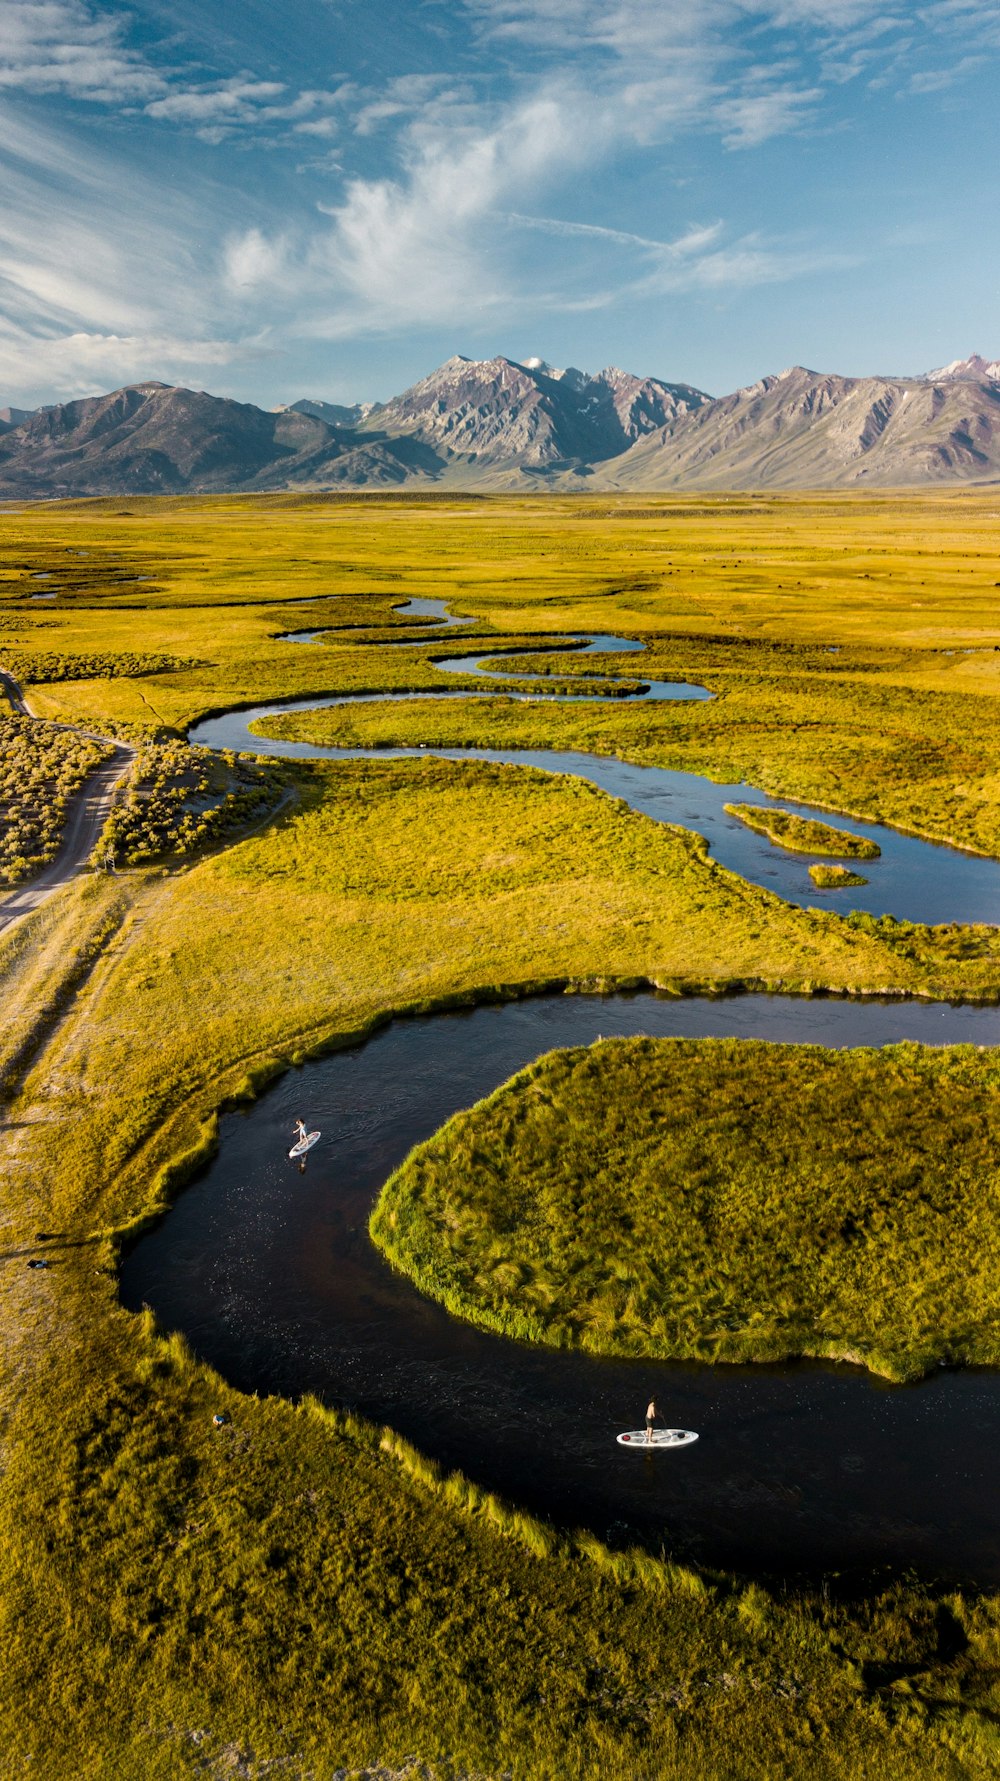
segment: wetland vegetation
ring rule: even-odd
[[[790,850],[840,856],[856,859],[876,859],[880,852],[878,844],[867,838],[856,836],[836,827],[785,810],[744,804],[725,804],[725,811],[755,831],[766,836],[775,843]]]
[[[844,866],[819,862],[811,865],[808,869],[811,878],[818,888],[827,889],[847,888],[864,885],[869,881],[862,875]]]
[[[996,929],[927,928],[793,907],[715,867],[693,835],[652,824],[584,785],[476,762],[307,763],[287,769],[294,796],[259,829],[166,873],[145,865],[73,885],[0,939],[4,989],[3,1422],[0,1749],[54,1781],[214,1772],[315,1774],[418,1756],[439,1771],[623,1778],[696,1774],[731,1781],[735,1749],[745,1777],[984,1778],[996,1772],[1000,1602],[911,1579],[875,1584],[865,1600],[683,1573],[653,1554],[612,1552],[589,1534],[570,1540],[441,1476],[394,1437],[316,1407],[241,1396],[116,1301],[118,1245],[164,1208],[213,1143],[218,1108],[253,1093],[290,1062],[355,1037],[391,1013],[549,985],[631,984],[997,997],[1000,942]],[[311,721],[331,739],[575,747],[701,772],[1000,854],[1000,676],[995,495],[626,500],[240,498],[69,503],[10,514],[0,585],[0,645],[90,663],[135,652],[143,672],[39,681],[29,695],[36,716],[174,744],[197,717],[233,705],[318,693],[441,689],[441,634],[393,612],[409,598],[445,597],[491,641],[613,630],[645,641],[642,674],[709,685],[709,704],[410,703],[329,710]],[[330,631],[314,649],[280,641],[305,625]],[[955,1336],[971,1354],[985,1297]],[[959,1095],[970,1061],[932,1091]],[[892,1254],[893,1220],[884,1208],[879,1254]],[[43,1231],[52,1267],[29,1273]],[[600,667],[635,674],[634,654]],[[389,633],[427,640],[377,649]]]
[[[1000,1359],[1000,1076],[996,1062],[971,1048],[832,1051],[752,1042],[636,1039],[549,1054],[418,1148],[386,1184],[370,1223],[373,1238],[395,1264],[457,1314],[513,1337],[611,1354],[732,1362],[773,1361],[803,1354],[852,1360],[894,1380],[912,1379],[943,1361],[996,1365]]]

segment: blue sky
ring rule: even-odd
[[[974,0],[490,0],[136,0],[128,7],[81,0],[5,0],[0,15],[0,401],[30,406],[156,377],[271,405],[306,394],[336,400],[385,399],[449,356],[533,355],[594,370],[611,363],[723,393],[794,362],[849,373],[921,371],[972,351],[1000,355],[1000,105],[1000,7]]]

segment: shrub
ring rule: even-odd
[[[112,746],[33,718],[14,714],[0,718],[0,885],[13,886],[34,875],[52,861],[58,852],[69,802],[95,767],[114,753]]]
[[[230,754],[217,756],[177,740],[151,742],[140,748],[123,801],[113,809],[93,855],[95,863],[102,863],[109,852],[130,866],[172,856],[184,856],[238,828],[274,804],[287,778],[281,767]]]

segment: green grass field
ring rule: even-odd
[[[587,1535],[571,1541],[437,1473],[396,1438],[306,1406],[240,1396],[116,1301],[117,1243],[164,1207],[212,1144],[219,1107],[254,1093],[291,1061],[365,1032],[391,1012],[547,985],[816,988],[994,999],[1000,992],[997,930],[932,929],[792,908],[716,867],[692,836],[648,822],[585,785],[516,770],[430,760],[289,767],[280,811],[243,813],[256,828],[201,837],[207,850],[80,881],[0,939],[3,1218],[0,1747],[10,1774],[172,1781],[178,1775],[319,1776],[417,1757],[439,1774],[608,1777],[988,1777],[998,1765],[1000,1602],[903,1578],[854,1603],[679,1572],[650,1554],[612,1555]],[[434,637],[393,606],[443,595],[496,645],[589,628],[643,637],[650,649],[600,666],[704,682],[716,697],[694,706],[516,705],[503,701],[345,708],[308,721],[329,740],[483,741],[580,747],[701,771],[1000,854],[1000,670],[994,496],[623,501],[246,499],[75,503],[10,513],[0,588],[0,655],[86,661],[86,676],[30,682],[36,715],[162,741],[208,711],[287,695],[450,686],[420,644],[379,651],[379,636]],[[516,663],[541,677],[581,672],[565,651]],[[37,1232],[55,1233],[48,1273],[27,1271]],[[281,632],[334,626],[316,647],[280,642]]]
[[[841,1052],[747,1041],[616,1040],[546,1056],[415,1150],[384,1187],[370,1224],[373,1238],[390,1260],[456,1314],[510,1336],[599,1353],[724,1362],[774,1361],[802,1355],[851,1360],[895,1380],[914,1379],[942,1361],[997,1365],[1000,1360],[1000,1102],[998,1065],[972,1048],[933,1050],[911,1045]]]

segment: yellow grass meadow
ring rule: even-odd
[[[393,1012],[539,988],[655,983],[676,991],[749,987],[985,999],[1000,996],[998,930],[930,928],[795,908],[717,866],[691,833],[655,824],[584,784],[512,767],[427,761],[301,763],[283,770],[281,808],[246,810],[246,829],[192,835],[187,853],[79,880],[0,938],[3,985],[3,1423],[0,1741],[13,1774],[167,1780],[187,1773],[316,1776],[400,1768],[414,1753],[438,1775],[709,1778],[756,1777],[986,1777],[996,1771],[1000,1600],[889,1578],[861,1603],[682,1570],[650,1552],[612,1553],[590,1534],[561,1534],[437,1469],[398,1438],[336,1411],[233,1392],[172,1336],[119,1307],[114,1270],[122,1241],[167,1206],[213,1143],[218,1109],[257,1092],[290,1062],[363,1033]],[[1000,855],[1000,526],[988,491],[951,495],[570,499],[313,497],[76,503],[10,512],[0,588],[0,659],[37,664],[26,697],[38,717],[168,744],[205,712],[296,695],[453,688],[429,658],[444,639],[396,610],[411,598],[444,598],[490,644],[597,630],[643,639],[648,651],[586,666],[701,682],[714,698],[691,706],[488,701],[351,706],[276,724],[333,741],[485,742],[583,748],[731,779]],[[515,664],[557,680],[583,666],[561,651]],[[39,1230],[56,1236],[47,1273],[26,1270]],[[86,660],[87,675],[44,679],[54,661]],[[280,641],[283,632],[328,628],[316,646]]]

